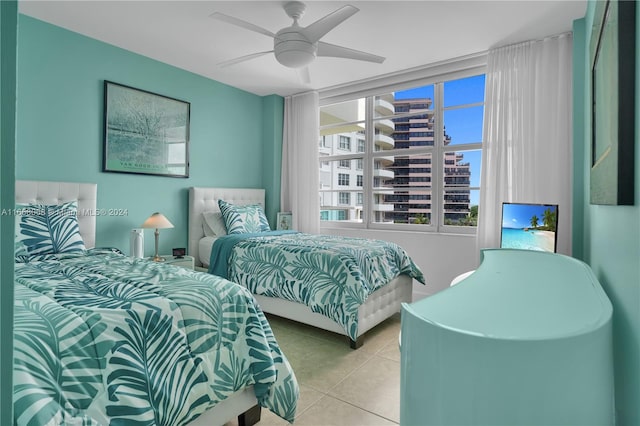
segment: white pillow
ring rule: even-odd
[[[208,211],[203,213],[203,229],[206,237],[216,237],[223,236],[227,234],[226,227],[221,212]]]

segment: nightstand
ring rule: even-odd
[[[181,258],[176,258],[172,255],[160,255],[165,258],[165,261],[160,263],[176,266],[182,267],[193,270],[194,268],[194,257],[186,255]]]

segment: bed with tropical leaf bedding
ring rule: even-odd
[[[403,248],[391,242],[380,240],[302,233],[293,231],[271,230],[263,210],[265,190],[222,188],[190,188],[189,219],[189,252],[206,267],[210,273],[227,278],[244,286],[250,290],[264,311],[309,324],[348,336],[353,348],[358,348],[363,342],[362,336],[367,331],[399,311],[401,303],[411,301],[413,279],[424,284],[424,275]]]
[[[223,424],[250,407],[243,401],[230,408],[229,401],[240,401],[250,391],[249,403],[267,408],[284,419],[293,422],[299,391],[294,373],[276,341],[269,325],[251,294],[243,287],[220,277],[141,259],[126,257],[116,250],[86,248],[84,241],[94,242],[89,234],[83,241],[74,220],[83,201],[63,203],[60,194],[53,197],[59,205],[45,204],[35,197],[29,207],[45,213],[39,217],[31,212],[16,217],[16,236],[14,347],[14,422],[19,425],[98,424],[181,425],[189,423]],[[15,193],[36,191],[20,182]],[[60,214],[61,208],[69,212],[75,209],[75,214]],[[252,408],[253,422],[260,417]]]
[[[313,311],[331,319],[342,326],[351,340],[356,341],[358,337],[358,309],[372,293],[386,285],[389,281],[403,274],[424,282],[422,273],[407,254],[397,245],[387,241],[326,235],[316,235],[291,231],[265,231],[257,233],[229,234],[217,238],[212,247],[209,273],[227,278],[244,286],[255,294],[303,303]]]

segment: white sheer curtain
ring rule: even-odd
[[[319,98],[317,92],[308,92],[302,94],[291,96],[285,98],[281,181],[281,211],[292,211],[292,227],[298,231],[310,233],[318,233],[320,224],[319,211],[319,178],[318,174],[319,168],[318,146],[319,134]]]
[[[557,252],[571,254],[572,155],[572,34],[563,34],[538,41],[533,41],[492,50],[488,54],[486,83],[483,156],[482,160],[480,204],[478,227],[478,248],[499,247],[502,202],[518,202],[558,204],[558,223]]]

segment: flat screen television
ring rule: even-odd
[[[512,203],[504,202],[502,206],[502,222],[500,247],[552,252],[556,252],[557,238],[558,210],[558,205],[554,204],[542,204]]]

